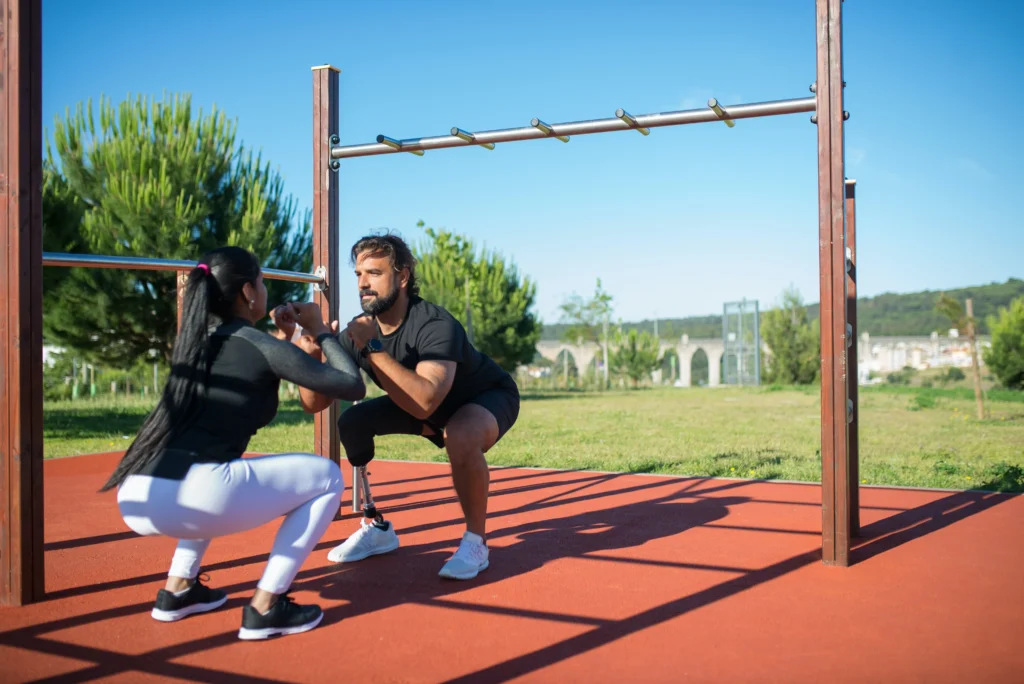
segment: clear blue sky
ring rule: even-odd
[[[44,126],[52,135],[54,117],[90,97],[191,92],[195,107],[219,107],[238,122],[240,138],[275,164],[303,211],[311,205],[311,66],[328,63],[340,68],[342,144],[371,143],[378,133],[405,138],[445,134],[454,125],[469,130],[526,126],[534,116],[552,123],[613,116],[617,107],[638,114],[703,107],[711,95],[726,104],[806,97],[816,74],[813,0],[645,1],[450,2],[418,0],[341,1],[93,2],[47,0],[44,4]],[[615,316],[625,320],[721,313],[723,302],[746,297],[771,307],[790,283],[810,302],[818,301],[816,133],[806,114],[740,121],[733,129],[714,123],[654,129],[649,137],[630,132],[512,143],[492,151],[470,148],[346,160],[340,171],[342,252],[357,236],[386,226],[417,242],[417,221],[467,234],[512,258],[538,285],[537,311],[546,322],[556,322],[558,304],[573,291],[589,295],[598,276],[615,298]],[[1024,42],[1020,41],[1021,4],[995,1],[851,0],[844,4],[848,177],[858,179],[859,288],[862,295],[981,284],[1024,276],[1024,222],[1020,216]],[[340,285],[353,293],[342,301],[342,316],[356,312],[355,283],[346,265]]]

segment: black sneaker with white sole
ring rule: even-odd
[[[266,639],[274,636],[295,634],[311,630],[319,624],[324,614],[318,605],[298,605],[287,595],[281,595],[265,616],[248,604],[243,608],[242,625],[238,634],[239,639],[248,640]]]
[[[201,580],[197,578],[185,594],[179,596],[164,589],[159,589],[154,607],[151,614],[154,619],[164,622],[171,622],[179,620],[191,614],[211,611],[223,605],[227,599],[227,594],[221,590],[211,589],[203,584]]]

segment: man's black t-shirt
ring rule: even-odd
[[[462,324],[443,308],[418,297],[411,297],[407,313],[401,326],[389,335],[382,335],[378,324],[378,335],[384,350],[406,368],[414,370],[420,361],[456,361],[456,373],[451,389],[437,410],[427,421],[440,426],[445,425],[455,411],[474,397],[487,390],[502,387],[516,388],[514,379],[492,359],[472,346]],[[367,358],[362,357],[351,339],[343,332],[337,336],[344,349],[354,356],[357,363],[379,387],[383,388]]]

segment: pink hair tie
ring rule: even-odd
[[[207,274],[209,275],[210,273],[210,269],[208,265],[203,263],[201,263],[197,265],[198,269],[203,271]]]

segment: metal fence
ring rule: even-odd
[[[744,300],[725,303],[723,307],[723,338],[724,350],[722,376],[722,383],[728,385],[760,385],[761,373],[761,347],[759,311],[759,300]]]

